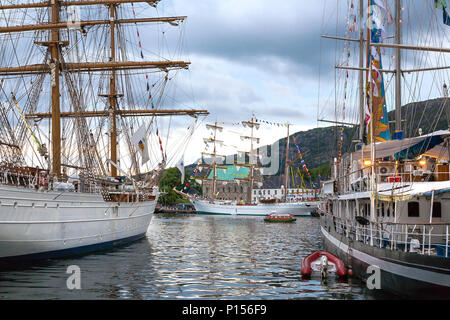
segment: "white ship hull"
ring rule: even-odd
[[[157,199],[151,201],[128,203],[104,202],[101,195],[66,192],[47,191],[42,192],[18,187],[0,186],[0,262],[39,258],[54,257],[91,251],[121,243],[135,240],[145,235],[153,215]]]
[[[281,203],[267,204],[245,205],[230,204],[217,202],[218,203],[209,203],[208,201],[198,200],[191,200],[198,214],[208,214],[233,215],[264,216],[274,211],[278,213],[285,213],[297,216],[310,216],[312,211],[313,212],[317,210],[317,205],[302,202],[298,203]]]

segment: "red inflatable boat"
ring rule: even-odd
[[[327,271],[331,273],[336,273],[340,277],[345,277],[347,274],[347,270],[342,260],[330,253],[326,251],[316,251],[311,254],[305,258],[302,262],[301,272],[302,276],[307,277],[311,275],[312,271],[322,271],[322,264],[324,260],[327,265]],[[324,255],[326,259],[322,258]]]

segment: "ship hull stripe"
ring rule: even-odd
[[[321,226],[321,231],[325,238],[345,254],[348,254],[368,265],[374,265],[387,272],[408,278],[441,286],[450,287],[450,277],[445,276],[441,273],[420,269],[415,267],[411,267],[381,259],[367,254],[353,248],[352,247],[349,253],[349,246],[333,237],[330,233],[327,232],[323,226]]]
[[[7,257],[0,258],[0,265],[6,265],[10,263],[24,262],[29,261],[37,260],[58,258],[70,256],[80,255],[92,252],[97,251],[103,250],[122,245],[135,241],[145,237],[147,233],[142,233],[140,234],[120,239],[88,245],[65,249],[45,252],[23,255],[19,256]]]

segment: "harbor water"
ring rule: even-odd
[[[145,238],[126,246],[73,258],[41,261],[30,265],[0,271],[0,299],[381,299],[392,298],[381,292],[367,289],[364,283],[356,279],[341,281],[331,278],[324,284],[318,276],[304,281],[300,273],[302,259],[312,252],[322,248],[318,219],[310,217],[299,218],[293,224],[281,224],[265,223],[261,217],[190,215],[160,215],[154,216]],[[71,274],[66,272],[70,265],[79,267],[81,289],[68,289],[67,282]]]

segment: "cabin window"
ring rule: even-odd
[[[408,202],[408,217],[418,217],[420,216],[419,211],[419,202]]]
[[[385,216],[385,212],[383,211],[385,211],[385,207],[384,203],[381,203],[381,214],[383,218]]]
[[[268,190],[268,195],[270,195],[270,190]]]
[[[433,210],[432,217],[440,218],[441,216],[441,202],[433,202]]]
[[[277,190],[273,191],[275,192],[275,195],[277,195]]]

